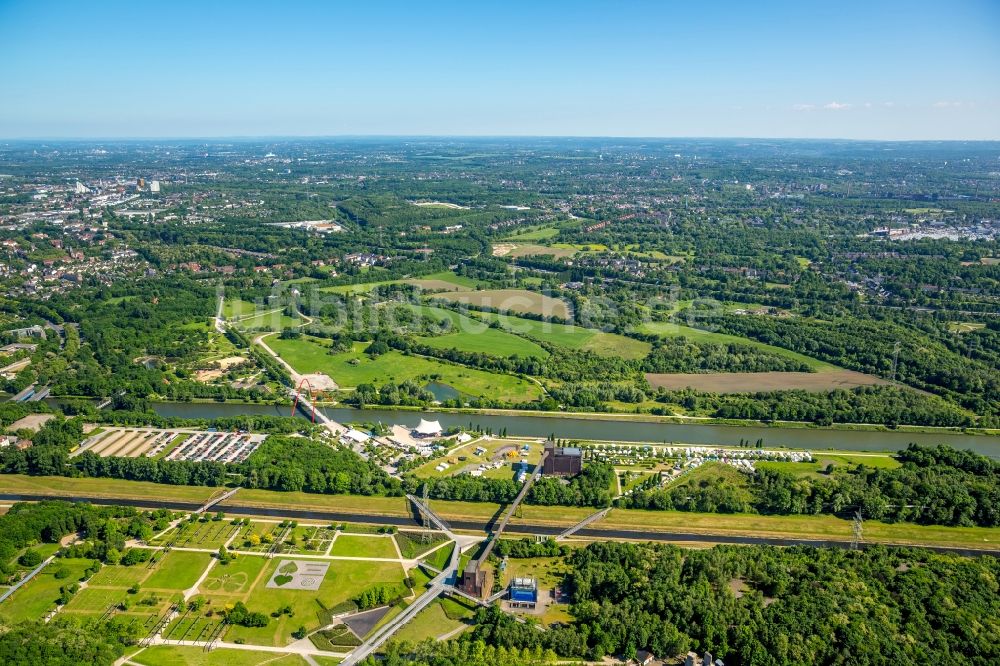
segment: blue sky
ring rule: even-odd
[[[826,137],[872,139],[1000,139],[1000,0],[781,2],[391,2],[188,2],[184,1],[76,2],[0,0],[0,137],[187,137],[391,134],[414,135],[536,135]]]

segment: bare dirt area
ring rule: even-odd
[[[309,374],[301,375],[301,378],[307,380],[314,391],[327,391],[336,390],[339,388],[337,383],[328,375],[321,373]]]
[[[29,414],[14,422],[6,429],[10,432],[16,432],[22,429],[27,429],[36,432],[48,421],[54,417],[54,414]]]
[[[889,382],[878,377],[850,370],[841,369],[813,373],[799,372],[721,373],[700,374],[696,373],[647,373],[645,377],[652,387],[677,390],[689,387],[701,391],[719,393],[739,393],[787,390],[825,391],[836,389],[846,389],[864,386],[889,384]]]
[[[246,358],[242,356],[233,356],[220,359],[214,362],[219,367],[211,369],[200,370],[195,373],[196,380],[204,382],[213,380],[220,377],[232,367],[240,364],[246,362]]]

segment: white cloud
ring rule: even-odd
[[[939,101],[932,104],[933,108],[958,108],[964,105],[959,101]]]
[[[796,104],[792,106],[794,111],[809,111],[813,110],[817,107],[812,104]]]
[[[829,110],[843,110],[850,109],[852,105],[847,103],[839,103],[835,101],[825,104],[823,108]]]

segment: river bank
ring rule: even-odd
[[[670,421],[668,416],[649,419],[620,418],[616,415],[549,413],[526,413],[516,410],[497,410],[467,411],[370,408],[320,407],[327,417],[341,423],[371,423],[416,425],[422,415],[431,412],[444,428],[469,426],[528,437],[547,437],[551,435],[565,439],[737,446],[741,443],[763,441],[765,446],[815,450],[831,449],[857,451],[899,451],[914,443],[930,446],[944,444],[1000,459],[1000,434],[970,434],[955,430],[941,429],[934,431],[805,427],[774,427],[763,424],[724,424]],[[251,414],[288,416],[288,405],[212,403],[154,403],[152,409],[162,416],[189,418],[213,418]]]

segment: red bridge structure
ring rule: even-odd
[[[316,423],[316,403],[318,399],[324,398],[328,400],[332,397],[324,391],[316,391],[307,378],[302,378],[299,383],[295,393],[293,404],[290,415],[294,417],[299,405],[299,400],[302,393],[302,388],[305,384],[308,388],[308,393],[307,397],[311,408],[311,417],[312,423]]]

